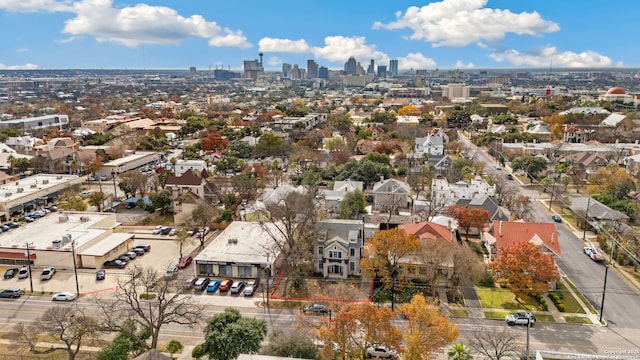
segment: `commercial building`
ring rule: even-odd
[[[76,266],[80,268],[101,268],[104,261],[113,259],[133,247],[133,234],[123,233],[114,233],[114,229],[119,225],[116,221],[116,215],[112,213],[68,212],[59,212],[50,214],[33,222],[12,230],[0,236],[0,263],[7,265],[25,265],[30,261],[32,266],[41,267],[53,267],[59,269],[72,269],[74,265],[74,254]]]
[[[58,114],[54,114],[52,115],[48,115],[36,117],[0,121],[0,128],[9,128],[18,129],[22,131],[26,131],[54,127],[62,130],[69,126],[69,119],[68,115]]]
[[[137,169],[144,166],[156,165],[160,160],[160,154],[155,152],[136,152],[136,153],[111,161],[102,165],[100,173],[110,177],[112,173],[119,174],[126,171]]]
[[[464,98],[468,98],[470,95],[470,87],[463,84],[458,84],[453,83],[442,86],[442,97],[445,97],[451,99]]]
[[[279,242],[283,241],[279,232],[273,224],[269,223],[264,224],[240,221],[234,221],[194,258],[196,275],[202,275],[238,278],[255,278],[263,276],[266,268],[272,269],[279,264],[280,251],[272,236],[276,236]],[[263,226],[269,230],[265,230]]]
[[[318,78],[319,76],[319,67],[317,63],[313,60],[311,59],[307,61],[307,78],[309,79]]]
[[[390,76],[393,77],[397,77],[398,75],[398,60],[396,59],[392,60],[390,60],[389,68]]]
[[[57,195],[81,184],[83,179],[75,175],[45,174],[40,174],[10,182],[0,186],[0,220],[5,221],[9,220],[12,216],[16,216],[53,201]]]

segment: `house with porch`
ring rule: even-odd
[[[316,225],[317,236],[314,242],[314,267],[316,273],[320,273],[326,278],[338,278],[345,279],[349,276],[361,275],[360,262],[363,252],[365,225],[363,220],[331,219],[325,219],[317,222]]]

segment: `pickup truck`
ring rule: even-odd
[[[600,262],[604,261],[604,257],[602,255],[593,244],[586,244],[588,245],[583,248],[585,254],[591,259],[596,262]]]
[[[532,326],[536,321],[535,316],[529,312],[518,312],[516,313],[510,314],[505,317],[505,321],[509,326],[518,325],[527,325]]]

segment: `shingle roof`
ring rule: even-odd
[[[561,250],[555,224],[550,223],[515,222],[511,221],[493,221],[493,235],[496,240],[496,246],[499,257],[500,251],[514,244],[521,242],[532,242],[538,245],[542,245],[556,255],[561,257]]]
[[[202,184],[202,178],[194,173],[192,169],[189,169],[179,177],[171,175],[167,178],[166,185],[190,186],[198,186]]]
[[[418,223],[401,224],[397,227],[403,229],[406,233],[415,235],[419,239],[435,239],[433,240],[442,239],[447,240],[453,242],[451,243],[456,243],[456,239],[452,232],[448,227],[438,224],[430,222],[422,222]]]
[[[394,179],[387,179],[382,181],[375,183],[373,187],[373,192],[376,193],[404,194],[410,194],[410,188],[408,184],[404,182]]]

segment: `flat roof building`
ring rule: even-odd
[[[24,131],[53,127],[57,127],[60,131],[69,126],[69,119],[68,115],[58,114],[51,115],[48,115],[36,117],[25,118],[2,121],[0,121],[0,128],[12,128]]]
[[[156,152],[136,152],[136,153],[117,159],[113,160],[102,165],[100,173],[110,176],[112,172],[119,174],[126,171],[136,169],[147,165],[156,164],[160,161],[160,154]]]
[[[264,269],[277,265],[280,252],[270,234],[278,236],[279,232],[274,224],[268,223],[264,224],[240,221],[234,221],[194,258],[196,275],[203,275],[239,278],[254,278],[261,277],[264,273]],[[266,226],[270,231],[266,231],[262,226]]]
[[[0,263],[8,265],[27,265],[27,243],[29,247],[28,252],[32,266],[41,267],[52,267],[60,269],[72,269],[75,261],[71,255],[75,250],[77,268],[101,268],[104,261],[114,259],[133,246],[133,234],[121,233],[114,233],[114,229],[120,224],[116,222],[116,215],[112,213],[78,212],[68,212],[52,213],[33,222],[4,233],[0,239]]]
[[[46,174],[40,174],[10,182],[0,186],[0,220],[7,221],[13,216],[21,214],[38,206],[42,206],[54,200],[55,197],[61,193],[82,183],[82,178],[76,175]]]

